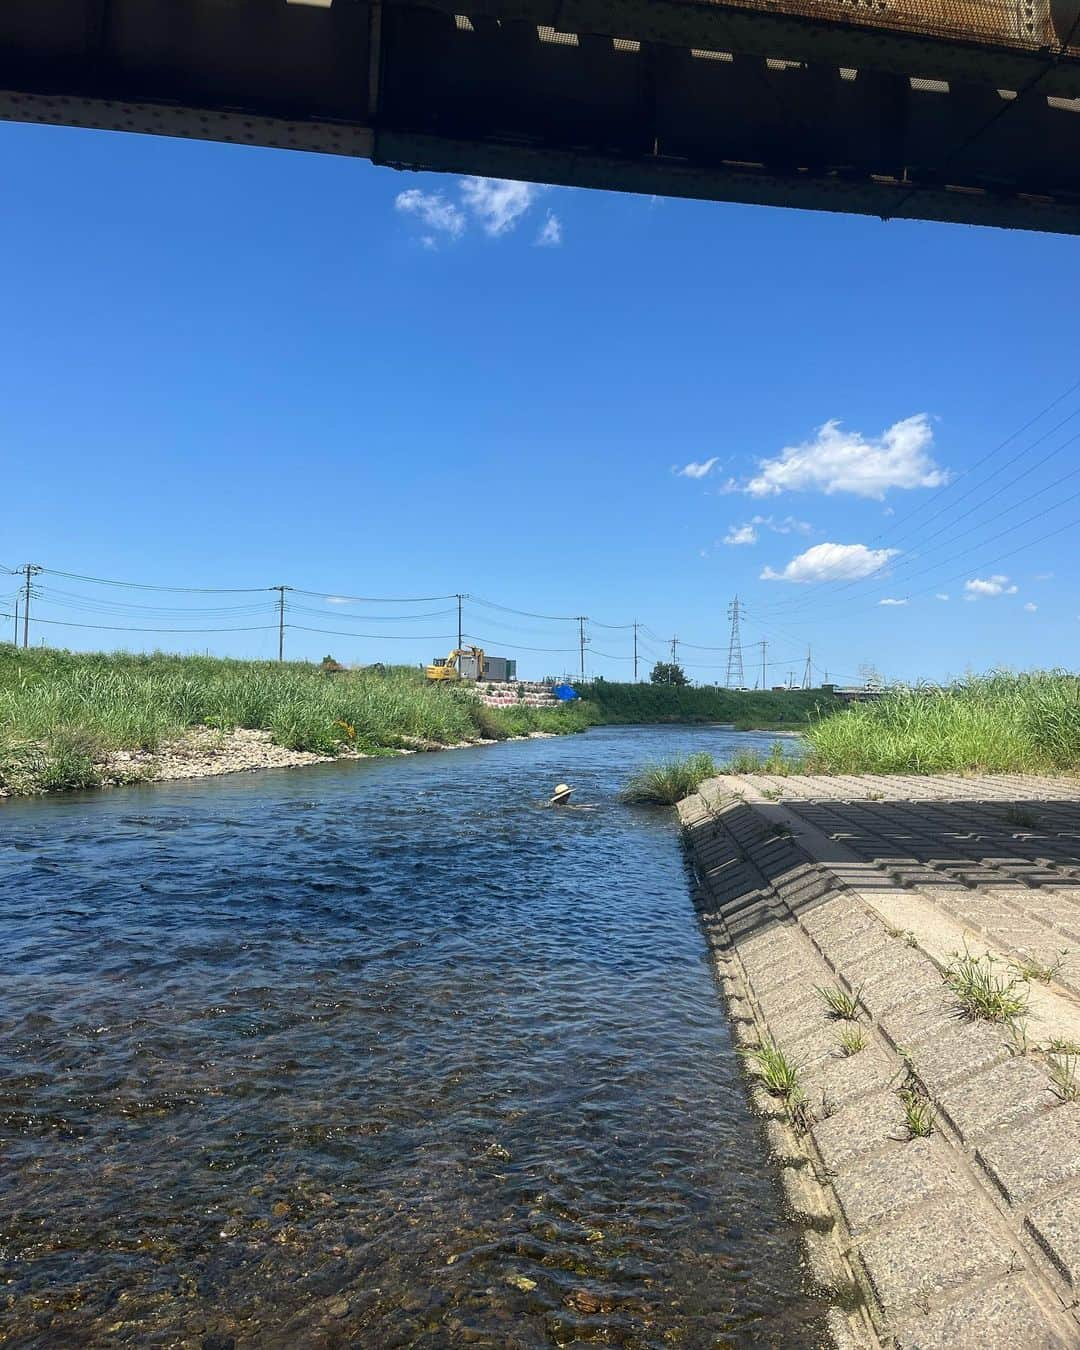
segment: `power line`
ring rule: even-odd
[[[1080,439],[1079,431],[1062,442],[1036,463],[1005,483],[988,496],[934,531],[920,546],[920,552],[910,552],[895,563],[891,558],[863,577],[850,579],[837,586],[832,593],[832,598],[854,586],[860,586],[883,576],[885,569],[899,570],[910,566],[924,556],[921,550],[929,542],[949,532],[951,542],[980,530],[1011,514],[1024,505],[1076,476],[1080,469],[1072,470],[1017,501],[1013,501],[1003,510],[957,534],[951,532],[957,522],[965,519],[1031,475],[1059,453]]]
[[[75,628],[119,632],[141,632],[157,634],[164,633],[190,633],[195,634],[275,631],[275,625],[219,628],[171,628],[139,627],[95,624],[82,622],[55,620],[37,617],[32,621],[36,624],[48,624],[54,626],[63,626]]]
[[[872,542],[877,543],[894,538],[896,529],[910,521],[928,506],[955,487],[960,482],[968,478],[1029,430],[1047,414],[1080,389],[1080,381],[1076,381],[1039,411],[1022,426],[1014,431],[965,470],[937,489],[905,515],[875,536]],[[1024,449],[1010,462],[1015,464],[1068,422],[1080,414],[1079,407],[1050,428]],[[968,498],[1006,469],[1007,464],[998,469],[980,484],[975,485],[953,502],[947,503],[929,517],[927,523],[938,518],[953,505]],[[866,577],[842,580],[833,593],[871,579],[891,564],[891,559],[884,562]],[[804,608],[813,601],[804,596],[790,601],[779,601],[779,608],[788,610]],[[835,584],[827,580],[810,582],[810,587],[829,586]],[[898,537],[897,543],[910,537],[911,531]]]
[[[492,609],[526,617],[558,622],[577,622],[578,616],[544,614],[517,609],[493,602],[471,594],[466,597],[473,603]]]
[[[456,594],[406,597],[380,597],[347,595],[335,592],[308,590],[300,588],[290,588],[298,595],[322,598],[328,601],[339,601],[353,603],[424,603],[445,600],[457,600]]]
[[[89,576],[48,568],[39,569],[47,574],[92,583],[124,588],[163,592],[199,594],[231,594],[264,592],[272,588],[264,587],[232,588],[208,587],[191,587],[156,585]]]
[[[362,633],[353,630],[327,629],[305,625],[286,623],[285,628],[308,632],[315,632],[337,637],[354,637],[384,641],[432,641],[445,642],[453,640],[454,634],[434,634]]]
[[[468,632],[463,635],[472,643],[486,648],[500,646],[513,650],[536,652],[547,654],[571,654],[578,651],[578,647],[564,648],[543,648],[496,642],[494,643],[490,640]]]

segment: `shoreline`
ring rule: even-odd
[[[156,750],[120,750],[112,752],[100,765],[101,780],[79,788],[40,788],[27,792],[15,792],[0,786],[0,802],[19,801],[35,797],[61,795],[73,791],[93,791],[146,784],[202,779],[277,769],[301,768],[331,762],[378,759],[489,746],[509,741],[555,738],[558,733],[535,731],[523,735],[500,738],[480,738],[447,744],[412,737],[413,745],[366,751],[345,748],[337,755],[289,749],[273,742],[271,731],[238,727],[226,732],[203,726],[191,728],[184,736],[166,743]]]

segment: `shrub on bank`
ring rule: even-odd
[[[16,791],[89,786],[99,781],[107,755],[121,749],[155,749],[194,726],[261,729],[286,748],[333,754],[349,748],[372,751],[419,743],[452,744],[484,737],[498,739],[534,731],[581,731],[588,723],[580,708],[495,710],[484,707],[461,685],[433,686],[420,671],[400,666],[330,674],[314,664],[243,661],[161,654],[81,653],[1,645],[0,650],[0,786]]]
[[[642,768],[629,782],[621,794],[624,801],[639,804],[674,805],[697,790],[701,783],[719,772],[711,754],[700,752]]]

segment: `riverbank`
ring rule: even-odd
[[[697,902],[753,1085],[751,1091],[792,1212],[805,1223],[804,1246],[815,1285],[833,1297],[832,1334],[840,1346],[963,1347],[1076,1344],[1080,1277],[1080,1099],[1080,793],[1075,782],[1035,777],[786,777],[774,774],[714,778],[680,804],[680,817],[699,882]]]
[[[119,750],[108,755],[97,766],[97,782],[93,785],[102,787],[214,777],[228,774],[301,767],[344,759],[362,759],[489,746],[498,743],[494,738],[479,738],[448,745],[417,738],[413,744],[395,749],[369,752],[346,748],[333,755],[291,749],[275,744],[270,732],[239,728],[224,732],[207,727],[194,727],[176,740],[167,742],[156,749]],[[524,735],[504,738],[511,740],[546,739],[556,733],[533,731]],[[12,795],[0,786],[0,797]]]
[[[839,711],[844,706],[829,689],[751,690],[730,689],[713,686],[677,686],[662,684],[640,684],[595,680],[576,686],[587,706],[590,722],[604,725],[684,723],[713,723],[729,725],[740,731],[761,730],[799,732],[812,721]]]
[[[483,706],[465,686],[432,686],[418,670],[396,667],[344,672],[305,663],[250,662],[164,655],[90,654],[43,649],[19,650],[0,646],[0,793],[9,796],[179,776],[189,777],[248,769],[308,764],[331,758],[367,756],[488,742],[537,733],[562,734],[584,730],[589,722],[580,705],[539,708],[526,705],[496,709]]]
[[[1025,673],[993,672],[944,686],[897,687],[874,700],[855,704],[808,720],[804,728],[805,748],[803,754],[767,764],[757,755],[742,756],[730,766],[736,772],[823,773],[827,774],[1064,773],[1080,771],[1080,679],[1064,671],[1034,671]]]

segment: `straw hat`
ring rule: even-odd
[[[569,796],[574,789],[565,783],[559,783],[555,788],[551,799],[553,802]]]

